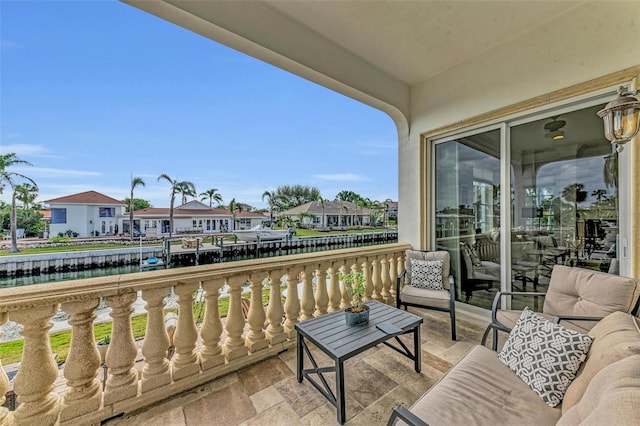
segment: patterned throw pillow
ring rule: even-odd
[[[436,290],[443,290],[442,279],[443,260],[430,261],[410,258],[411,276],[411,285],[415,287]]]
[[[554,407],[562,401],[565,391],[574,379],[581,364],[585,359],[593,339],[591,336],[574,331],[549,321],[533,312],[527,306],[510,333],[502,351],[498,357],[540,396],[547,405]]]

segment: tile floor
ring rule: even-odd
[[[111,426],[133,425],[137,426],[252,425],[337,425],[335,408],[308,382],[298,383],[295,377],[296,354],[294,349],[156,405],[144,411],[113,419],[102,423]],[[413,362],[382,344],[346,361],[346,405],[347,425],[385,425],[394,405],[399,403],[410,405],[433,384],[474,345],[479,343],[486,324],[471,319],[458,313],[458,341],[450,341],[449,315],[445,313],[415,309],[409,310],[425,318],[422,328],[422,373],[416,373],[413,368]],[[327,357],[316,349],[313,354],[321,365],[329,365]],[[412,335],[402,336],[410,342]]]

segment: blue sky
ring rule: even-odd
[[[19,157],[32,163],[33,167],[11,169],[33,178],[40,187],[39,201],[93,189],[119,199],[128,198],[131,174],[144,178],[147,186],[136,189],[135,197],[149,200],[156,207],[169,207],[169,185],[156,179],[161,174],[194,182],[198,193],[217,187],[225,203],[232,199],[263,208],[262,193],[285,184],[300,184],[318,187],[324,198],[333,199],[340,190],[350,190],[375,200],[397,199],[397,135],[395,125],[386,114],[117,1],[0,1],[0,153],[16,152]],[[9,202],[8,190],[0,198]]]

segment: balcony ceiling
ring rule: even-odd
[[[321,2],[267,1],[270,7],[311,31],[320,34],[351,53],[378,68],[400,82],[412,86],[453,67],[490,49],[498,48],[506,40],[534,28],[544,22],[569,11],[583,2],[527,1],[517,2],[495,1],[341,1]]]

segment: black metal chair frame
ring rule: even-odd
[[[435,310],[443,312],[449,312],[451,323],[451,332],[452,340],[456,341],[455,304],[455,282],[452,275],[449,276],[449,283],[450,303],[449,308],[443,308],[410,303],[401,301],[401,286],[404,285],[403,281],[407,272],[406,269],[396,278],[396,307],[400,310],[402,305],[406,311],[408,306],[410,306],[419,308]]]
[[[389,419],[386,426],[390,426],[394,425],[397,420],[401,420],[409,425],[414,426],[428,426],[428,423],[425,422],[402,405],[395,406]]]

